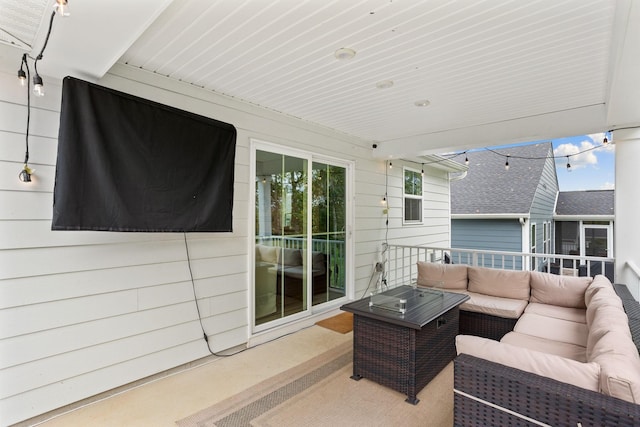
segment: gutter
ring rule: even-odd
[[[520,221],[521,219],[523,220],[531,218],[529,213],[522,214],[524,213],[508,213],[504,214],[496,213],[490,214],[451,214],[451,219],[512,219]]]

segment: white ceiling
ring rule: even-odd
[[[51,74],[98,78],[116,61],[173,78],[378,143],[377,155],[399,157],[597,132],[640,123],[640,3],[632,0],[277,0],[144,0],[128,1],[70,0],[72,16],[56,22],[47,53]],[[338,61],[333,51],[344,46],[357,52],[352,60]],[[377,81],[393,80],[392,88],[376,89]],[[428,107],[416,107],[413,102],[424,99],[431,101]],[[0,0],[0,9],[17,1]],[[43,1],[29,0],[25,2],[40,5]],[[0,28],[5,28],[3,8]],[[39,67],[45,74],[45,60]],[[42,39],[42,24],[37,35]]]

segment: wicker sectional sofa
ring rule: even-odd
[[[640,425],[640,356],[633,338],[640,323],[640,307],[623,285],[613,286],[605,276],[587,277],[569,277],[537,272],[501,270],[469,266],[418,262],[418,285],[428,286],[436,281],[449,291],[466,293],[471,298],[460,307],[460,334],[455,338],[458,355],[454,363],[455,425],[565,425],[569,426]]]

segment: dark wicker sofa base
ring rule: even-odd
[[[500,364],[461,353],[454,361],[454,426],[539,426],[544,425],[559,426],[640,426],[640,406],[629,402]],[[506,330],[510,320],[478,313],[472,313],[460,310],[460,333],[498,340],[513,328]],[[629,325],[636,347],[640,348],[640,305],[631,295],[625,285],[617,284],[613,286],[621,299],[629,320]]]
[[[551,379],[465,354],[461,354],[454,360],[454,426],[496,426],[519,425],[531,426],[544,424],[554,426],[640,426],[640,406],[632,403]]]
[[[512,331],[518,319],[509,319],[476,312],[472,312],[464,310],[460,310],[459,325],[459,333],[465,335],[471,335],[478,336],[495,340],[499,340],[507,333]]]

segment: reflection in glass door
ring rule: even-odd
[[[255,240],[255,316],[257,325],[296,314],[308,310],[307,235],[308,159],[264,151],[256,150]]]
[[[313,161],[311,180],[312,190],[312,239],[311,266],[312,304],[316,305],[345,296],[345,288],[346,282],[345,271],[346,261],[345,257],[346,229],[346,168]]]

